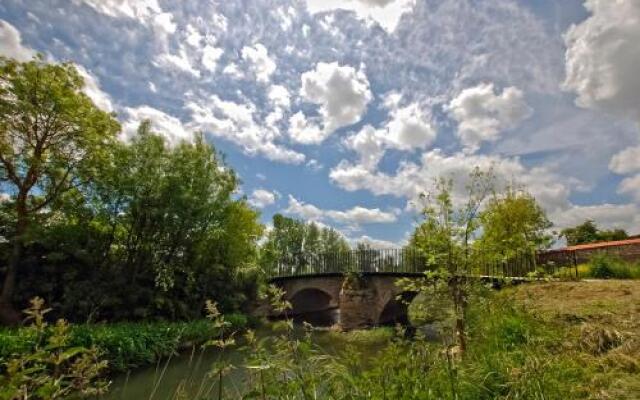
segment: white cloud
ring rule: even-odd
[[[190,24],[189,23],[186,27],[186,37],[187,35],[186,41],[189,45],[195,48],[200,48],[201,43],[203,39],[203,35],[199,32],[197,28]]]
[[[312,14],[325,12],[342,9],[354,12],[357,18],[362,19],[368,22],[374,21],[388,32],[393,32],[396,28],[403,14],[411,11],[415,4],[415,0],[306,0],[308,10]]]
[[[449,103],[447,108],[450,114],[458,123],[458,135],[466,149],[472,152],[476,152],[483,141],[496,141],[503,130],[512,128],[532,114],[532,109],[525,103],[523,92],[514,87],[506,87],[501,94],[497,94],[492,83],[488,83],[465,89]]]
[[[345,138],[344,142],[347,147],[355,151],[359,157],[359,164],[367,170],[375,170],[379,162],[382,158],[385,152],[385,132],[381,130],[377,130],[370,125],[366,125],[357,133]]]
[[[391,118],[386,125],[387,133],[386,138],[393,147],[403,150],[420,149],[424,149],[434,141],[436,136],[436,130],[431,123],[431,116],[425,113],[417,103],[412,103],[404,107],[393,107],[390,114]]]
[[[84,85],[83,91],[94,103],[98,107],[107,112],[112,112],[114,109],[112,102],[111,97],[100,88],[99,80],[85,68],[77,63],[75,67],[84,80]]]
[[[495,155],[468,155],[460,152],[449,156],[436,149],[423,154],[419,163],[402,161],[394,175],[368,169],[361,165],[343,161],[331,170],[329,175],[331,180],[340,187],[349,191],[366,190],[376,195],[389,195],[414,200],[422,193],[431,189],[435,180],[441,177],[455,177],[456,185],[453,192],[454,200],[463,201],[469,173],[476,166],[485,171],[492,168],[500,186],[512,182],[526,185],[542,205],[549,211],[568,207],[570,188],[562,182],[557,175],[544,167],[527,168],[516,158],[505,158]]]
[[[240,79],[244,78],[244,75],[236,63],[230,63],[225,66],[223,70],[223,74],[228,75],[233,78],[236,79]]]
[[[129,18],[134,19],[144,24],[149,24],[163,33],[170,34],[176,32],[176,25],[173,21],[173,15],[163,11],[159,5],[157,0],[74,0],[75,3],[84,3],[101,13],[116,18]]]
[[[366,235],[363,235],[359,237],[355,237],[347,238],[351,245],[355,247],[358,243],[362,243],[368,245],[372,248],[377,249],[390,249],[399,248],[403,246],[398,243],[393,242],[379,239],[375,239],[370,237]]]
[[[206,45],[202,50],[202,55],[201,62],[207,69],[211,71],[215,71],[218,61],[224,52],[224,50],[210,45]]]
[[[609,169],[614,172],[618,174],[627,174],[636,172],[640,172],[640,146],[627,148],[613,156],[609,164]]]
[[[258,82],[265,83],[269,82],[271,75],[276,71],[276,62],[270,57],[266,48],[263,44],[257,42],[253,47],[247,46],[243,47],[241,54],[244,61],[248,63],[250,69],[256,78]]]
[[[290,117],[289,122],[289,136],[296,142],[304,144],[319,144],[328,136],[327,131],[323,131],[318,125],[313,122],[308,120],[306,116],[300,111]]]
[[[594,220],[601,228],[608,229],[621,228],[632,234],[640,233],[640,210],[636,204],[601,204],[582,206],[574,205],[567,209],[556,213],[550,216],[555,225],[556,230],[568,227],[572,227],[582,223],[588,219]]]
[[[342,224],[357,226],[361,224],[384,223],[391,223],[397,220],[398,209],[389,212],[380,210],[379,208],[367,208],[358,206],[345,210],[327,210],[321,209],[314,205],[300,201],[289,194],[289,202],[288,206],[283,212],[298,216],[308,220],[317,221],[330,220]]]
[[[187,52],[185,48],[181,46],[177,54],[163,53],[157,56],[155,63],[157,66],[168,69],[181,71],[192,75],[195,77],[200,77],[200,71],[193,67],[189,58]]]
[[[169,145],[173,146],[178,144],[182,141],[189,141],[193,140],[193,134],[188,131],[179,119],[152,107],[145,105],[133,108],[128,107],[124,110],[128,117],[126,121],[122,124],[122,128],[121,139],[127,141],[136,135],[140,123],[146,120],[151,121],[151,130],[162,135],[166,138]]]
[[[285,86],[279,85],[270,85],[268,92],[268,98],[274,106],[286,108],[290,107],[290,96],[289,92]]]
[[[20,32],[12,25],[4,20],[0,19],[0,55],[15,59],[22,62],[31,60],[36,53],[32,49],[27,47],[22,44]]]
[[[369,88],[369,83],[363,71],[349,66],[340,66],[337,62],[331,63],[319,62],[315,69],[303,73],[301,77],[302,85],[300,93],[304,99],[319,106],[319,112],[322,119],[322,128],[318,124],[309,120],[300,111],[292,122],[291,137],[296,141],[307,144],[320,143],[338,128],[354,124],[360,120],[372,98]]]
[[[370,125],[366,125],[358,132],[348,137],[344,141],[345,145],[356,152],[359,157],[359,164],[370,171],[375,169],[388,148],[409,151],[416,149],[424,149],[434,141],[437,133],[431,122],[431,116],[423,111],[418,103],[414,103],[404,106],[399,106],[400,96],[395,94],[387,95],[386,107],[390,110],[388,119],[382,128],[376,129]]]
[[[148,19],[154,15],[162,12],[157,0],[77,0],[74,2],[84,3],[90,6],[99,12],[112,17],[126,17],[143,21]]]
[[[566,78],[563,85],[564,90],[574,91],[577,95],[576,103],[583,107],[599,109],[640,121],[640,77],[637,72],[640,61],[640,3],[636,0],[587,0],[584,5],[592,15],[580,24],[572,26],[565,35],[566,49]]]
[[[295,215],[311,221],[319,221],[324,218],[325,212],[319,208],[313,205],[305,203],[296,199],[291,195],[289,195],[289,203],[287,208],[283,211],[288,214]]]
[[[378,208],[369,209],[360,206],[356,206],[345,211],[329,210],[325,212],[327,216],[337,222],[351,224],[374,223],[389,223],[394,222],[398,219],[396,213],[383,211]]]
[[[623,179],[618,188],[618,193],[628,195],[632,197],[635,201],[640,202],[640,174]]]
[[[255,189],[252,193],[249,199],[249,203],[254,206],[258,208],[263,208],[269,205],[274,204],[276,200],[279,196],[279,193],[275,191],[270,191],[263,189]]]
[[[221,99],[216,95],[211,95],[207,101],[189,101],[186,106],[192,112],[192,119],[190,126],[197,130],[201,130],[209,132],[215,136],[224,138],[242,147],[245,153],[251,155],[260,154],[271,160],[294,164],[299,164],[305,161],[304,155],[274,143],[275,139],[279,136],[279,132],[259,125],[254,118],[256,111],[255,106],[251,103],[243,104]]]

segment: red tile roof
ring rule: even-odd
[[[640,244],[640,238],[633,239],[629,239],[616,241],[600,242],[591,243],[572,246],[560,249],[557,251],[565,251],[588,250],[602,248],[629,245]]]

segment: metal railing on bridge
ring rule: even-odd
[[[419,249],[409,247],[398,249],[367,249],[322,253],[305,253],[293,254],[281,257],[269,272],[269,278],[274,278],[331,274],[351,272],[369,274],[381,273],[408,274],[417,274],[438,269],[438,262]],[[487,252],[477,251],[472,251],[465,255],[457,255],[453,272],[473,276],[504,277],[517,277],[521,278],[542,277],[571,278],[577,277],[577,266],[574,258],[568,258],[560,262],[543,263],[539,262],[539,254],[531,251],[521,251],[505,257],[498,257]]]

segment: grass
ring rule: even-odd
[[[597,254],[587,263],[577,265],[578,277],[586,279],[640,279],[640,263],[634,263],[623,260],[617,257],[604,254]],[[558,269],[553,277],[561,278],[575,275],[575,270],[572,266]]]
[[[71,329],[69,346],[97,347],[108,362],[109,371],[113,373],[122,372],[153,363],[172,354],[180,349],[204,342],[216,336],[219,330],[206,320],[197,320],[188,322],[155,322],[73,325]],[[35,343],[35,338],[27,329],[0,329],[0,363],[12,354],[25,353]],[[247,317],[238,313],[225,316],[234,329],[241,329],[246,327],[248,323]]]
[[[510,289],[499,295],[511,299],[526,310],[528,315],[532,316],[545,327],[543,333],[532,335],[555,351],[543,352],[544,358],[539,359],[547,369],[564,365],[557,373],[572,375],[564,379],[574,384],[574,393],[566,398],[619,399],[640,399],[640,281],[605,281],[555,282],[526,285]]]

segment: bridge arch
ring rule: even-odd
[[[316,326],[330,326],[338,322],[338,315],[336,303],[331,294],[326,291],[316,287],[307,287],[299,290],[291,295],[289,301],[292,307],[290,311],[295,321],[300,322],[306,322]]]
[[[316,287],[305,287],[307,288],[302,288],[289,296],[289,301],[292,305],[291,312],[293,315],[297,315],[312,312],[322,311],[331,308],[333,301],[331,294],[326,291]]]
[[[409,305],[415,298],[418,292],[412,291],[404,291],[393,295],[384,303],[378,316],[377,321],[378,325],[394,325],[399,324],[407,326],[410,325],[409,315],[408,314]]]

